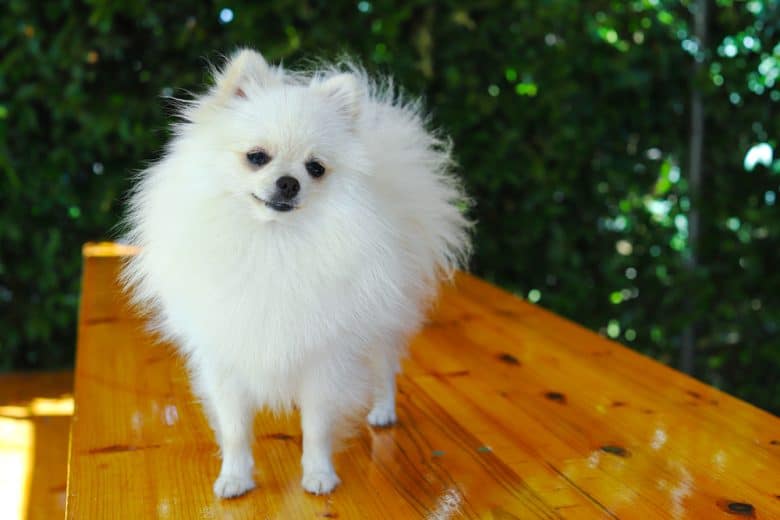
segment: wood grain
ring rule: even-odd
[[[259,414],[255,424],[256,491],[230,501],[215,499],[210,488],[219,468],[214,439],[191,392],[180,360],[169,345],[155,343],[126,304],[114,281],[123,250],[86,246],[76,374],[76,399],[68,483],[67,518],[497,518],[780,518],[780,419],[757,409],[470,276],[459,274],[455,286],[445,288],[425,330],[415,338],[399,384],[399,425],[389,429],[362,428],[335,459],[343,484],[329,497],[313,497],[300,490],[300,430],[296,418]]]
[[[64,517],[65,505],[69,433],[73,406],[73,374],[69,371],[0,374],[0,518],[7,519],[49,520]]]

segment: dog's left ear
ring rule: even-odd
[[[332,76],[320,82],[313,84],[312,87],[323,95],[334,104],[338,111],[348,118],[350,123],[354,123],[357,119],[360,113],[361,100],[363,93],[358,80],[354,74],[346,73],[340,73]]]

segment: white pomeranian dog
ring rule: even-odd
[[[215,74],[215,84],[206,94],[181,104],[181,119],[162,159],[142,173],[130,199],[127,241],[140,247],[140,253],[127,262],[121,275],[135,302],[151,313],[156,330],[177,345],[186,359],[194,391],[202,402],[222,453],[222,467],[213,489],[218,497],[236,497],[253,488],[252,428],[255,411],[263,407],[279,410],[300,409],[303,437],[302,449],[303,489],[316,494],[330,493],[340,482],[332,462],[333,445],[350,416],[367,409],[369,424],[383,427],[395,423],[395,378],[407,341],[419,328],[439,286],[468,257],[470,224],[461,211],[467,199],[452,171],[448,142],[428,131],[418,103],[401,101],[388,81],[373,81],[358,66],[330,67],[300,73],[269,65],[258,52],[240,49]]]

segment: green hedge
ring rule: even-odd
[[[747,171],[743,162],[748,151],[773,151],[779,136],[780,13],[777,1],[710,2],[709,44],[698,48],[691,32],[691,2],[650,1],[533,1],[359,2],[298,1],[199,3],[90,1],[33,2],[9,0],[0,21],[0,367],[5,370],[62,366],[72,363],[82,241],[111,237],[131,175],[160,153],[170,115],[166,97],[204,88],[206,63],[241,44],[257,47],[270,59],[293,65],[312,55],[331,57],[347,52],[360,58],[370,70],[393,74],[410,92],[424,96],[437,124],[453,136],[467,186],[478,202],[475,272],[549,308],[666,362],[676,364],[685,326],[696,322],[696,375],[765,408],[780,411],[780,386],[778,197],[780,161],[763,161]],[[700,90],[707,113],[698,265],[687,268],[691,247],[687,228],[691,205],[687,181],[691,88]],[[692,63],[702,59],[701,75],[692,76]]]

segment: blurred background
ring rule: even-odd
[[[170,97],[203,90],[209,81],[206,66],[241,44],[256,47],[270,60],[293,66],[312,56],[334,57],[346,52],[359,58],[370,71],[391,74],[412,94],[424,96],[436,126],[450,133],[468,190],[475,197],[478,225],[473,272],[519,295],[768,410],[780,413],[780,213],[780,156],[780,0],[481,1],[337,2],[288,0],[200,2],[30,1],[4,0],[0,22],[0,372],[65,367],[73,363],[83,241],[113,238],[131,175],[160,154],[171,118]]]

